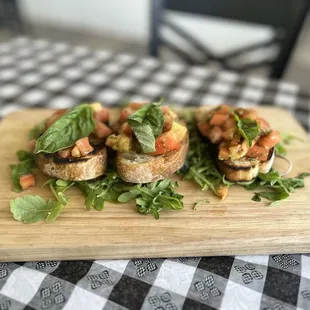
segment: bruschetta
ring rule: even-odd
[[[52,116],[45,121],[45,130],[35,143],[35,153],[37,153],[37,166],[42,172],[49,176],[65,180],[78,181],[90,180],[98,177],[104,174],[107,164],[107,153],[105,143],[106,138],[113,132],[108,125],[109,121],[109,109],[102,107],[100,103],[94,103],[89,105],[84,105],[86,110],[90,108],[90,113],[81,113],[75,117],[72,121],[67,123],[65,128],[62,124],[73,110],[64,109],[56,111]],[[53,153],[53,146],[45,149],[39,146],[41,137],[45,137],[45,140],[51,139],[44,143],[49,146],[57,143],[53,139],[57,140],[60,137],[52,134],[59,128],[63,129],[63,136],[69,135],[68,146],[57,151]],[[88,120],[90,126],[86,129],[87,136],[81,137],[83,128]],[[73,138],[79,134],[78,140]],[[89,117],[86,121],[85,117]]]
[[[187,153],[189,140],[187,127],[178,118],[177,114],[173,112],[170,108],[166,106],[162,107],[155,103],[137,103],[133,102],[121,111],[119,122],[114,128],[118,128],[116,134],[111,135],[107,138],[106,145],[110,147],[116,151],[116,161],[118,174],[124,181],[132,183],[148,183],[164,179],[169,177],[183,166]]]
[[[205,107],[196,110],[196,120],[197,126],[201,134],[209,140],[210,144],[214,146],[217,166],[221,173],[224,174],[226,179],[233,182],[238,182],[249,181],[256,177],[260,173],[268,173],[272,167],[275,156],[275,152],[274,147],[281,139],[280,133],[276,130],[272,130],[266,120],[258,116],[257,112],[253,109],[237,108],[233,108],[227,105],[223,105],[211,110]]]

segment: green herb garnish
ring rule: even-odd
[[[257,122],[257,121],[249,119],[240,119],[238,115],[235,113],[233,113],[237,123],[237,127],[240,134],[243,137],[247,140],[249,146],[251,147],[254,139],[258,137],[259,136],[260,128]]]
[[[304,178],[310,175],[310,173],[303,173],[294,178],[281,178],[280,174],[276,170],[272,170],[266,174],[259,174],[255,181],[248,185],[244,186],[246,190],[265,190],[260,192],[256,192],[252,200],[255,201],[261,201],[261,198],[264,198],[270,201],[270,206],[278,205],[280,201],[288,198],[291,193],[295,191],[295,189],[304,187]]]
[[[39,138],[43,133],[45,129],[45,121],[42,122],[38,124],[33,128],[30,130],[29,134],[29,138],[30,140],[34,139],[35,140]]]
[[[205,203],[209,203],[211,202],[207,199],[205,199],[194,203],[193,209],[196,210],[198,206],[204,204]]]
[[[149,153],[155,151],[155,140],[162,132],[164,121],[164,117],[160,107],[162,101],[143,105],[139,110],[129,116],[127,120],[128,124],[132,129],[142,149],[143,153]]]
[[[16,198],[15,200],[11,200],[10,205],[10,210],[13,214],[14,219],[21,221],[25,223],[33,223],[38,222],[44,219],[48,222],[54,221],[59,215],[61,211],[62,207],[58,201],[52,200],[45,201],[42,197],[38,196],[26,195],[21,198]]]
[[[35,158],[33,153],[22,150],[20,150],[16,152],[16,154],[19,160],[19,164],[14,164],[10,165],[11,173],[11,179],[13,183],[13,190],[16,192],[21,192],[22,190],[20,183],[20,177],[21,177],[27,174],[31,173],[31,171],[35,166]]]
[[[76,182],[77,185],[82,192],[85,196],[85,205],[88,210],[92,209],[92,208],[98,211],[103,211],[105,201],[116,202],[123,191],[128,190],[128,186],[128,184],[123,181],[117,176],[116,172],[111,172],[99,180],[91,181],[86,181]],[[131,185],[129,185],[129,188],[131,188]]]
[[[146,215],[152,213],[157,220],[159,217],[159,213],[162,209],[179,210],[183,210],[183,196],[177,193],[174,189],[178,186],[176,182],[174,183],[169,179],[159,181],[146,184],[142,184],[136,185],[128,191],[122,194],[118,198],[118,202],[127,202],[135,198],[136,200],[136,206],[138,213]]]
[[[187,126],[189,131],[190,142],[189,140],[189,149],[186,160],[184,165],[178,173],[180,175],[187,180],[193,180],[200,186],[202,190],[206,190],[211,189],[217,196],[222,197],[222,193],[218,190],[226,186],[223,182],[223,177],[217,169],[215,165],[214,160],[212,159],[208,145],[205,141],[203,141],[198,132],[192,115],[191,119],[188,116],[188,122]]]
[[[75,183],[76,182],[64,180],[52,178],[50,179],[42,186],[49,185],[50,188],[53,194],[57,200],[62,206],[66,206],[68,203],[69,197],[68,197],[64,194],[66,190],[73,186]]]
[[[72,146],[78,140],[84,137],[86,137],[94,130],[95,124],[93,117],[93,112],[91,108],[88,104],[83,104],[74,108],[70,111],[55,121],[38,139],[36,143],[35,153],[45,152],[46,153],[54,153],[62,149]]]
[[[294,135],[286,133],[281,133],[282,141],[275,145],[275,151],[277,155],[285,156],[287,155],[287,151],[285,147],[285,145],[291,144],[290,143],[294,140],[298,140],[296,141],[304,142],[304,140]]]

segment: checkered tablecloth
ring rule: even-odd
[[[55,261],[16,263],[0,263],[0,310],[37,309],[134,309],[170,310],[183,309],[223,309],[227,310],[242,309],[288,310],[295,309],[310,309],[310,255],[287,255],[218,257],[188,257],[169,259],[154,259],[79,261]],[[227,103],[243,106],[268,105],[272,104],[286,108],[297,117],[306,129],[310,130],[309,93],[300,89],[297,85],[286,82],[278,82],[255,77],[246,77],[230,72],[212,70],[207,67],[190,67],[177,63],[163,63],[151,58],[138,59],[131,55],[123,54],[115,55],[106,51],[92,51],[83,46],[73,47],[65,43],[52,43],[45,40],[33,40],[29,38],[16,38],[0,44],[0,118],[17,109],[28,107],[43,107],[58,108],[69,107],[84,101],[100,101],[109,106],[118,105],[122,100],[141,99],[154,99],[163,96],[167,102],[184,106]]]

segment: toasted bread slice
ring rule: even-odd
[[[217,166],[221,173],[225,175],[225,178],[229,181],[236,182],[249,181],[257,177],[258,173],[263,173],[265,174],[269,172],[272,167],[274,160],[275,156],[275,152],[274,148],[269,151],[268,158],[266,161],[259,161],[255,159],[245,158],[244,157],[238,160],[217,160]]]
[[[124,181],[132,183],[147,183],[152,182],[170,177],[173,173],[180,169],[183,165],[185,160],[188,148],[189,141],[188,132],[187,134],[181,143],[181,147],[177,150],[169,152],[163,155],[153,156],[145,154],[129,153],[117,153],[117,170],[119,175]]]
[[[76,158],[72,157],[66,158],[62,158],[54,154],[49,154],[44,153],[37,155],[37,165],[41,171],[49,176],[65,180],[77,181],[81,181],[93,179],[103,175],[106,169],[107,163],[107,151],[105,145],[100,145],[95,147],[94,146],[94,151],[87,155],[82,157]]]

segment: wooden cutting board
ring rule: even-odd
[[[51,114],[51,110],[36,109],[12,113],[0,123],[1,148],[0,155],[0,261],[59,260],[84,259],[107,259],[147,257],[200,256],[254,254],[298,253],[310,252],[310,178],[306,179],[306,188],[297,191],[279,206],[269,207],[264,203],[251,202],[252,192],[245,191],[242,187],[234,186],[229,189],[229,197],[224,201],[220,201],[209,192],[202,192],[196,184],[181,181],[179,190],[184,196],[184,211],[161,211],[159,221],[150,216],[143,216],[136,213],[134,204],[106,204],[104,211],[87,211],[84,206],[84,198],[77,189],[69,189],[70,202],[56,222],[47,225],[43,222],[34,224],[24,224],[14,220],[9,209],[9,200],[26,194],[39,195],[46,198],[51,197],[49,190],[38,186],[20,194],[13,192],[10,177],[9,165],[17,162],[15,152],[19,149],[28,149],[28,131],[38,122]],[[304,139],[308,142],[294,142],[289,147],[289,156],[295,165],[290,177],[302,172],[310,172],[310,146],[307,135],[300,125],[284,110],[277,108],[259,108],[259,113],[269,121],[273,127],[281,131],[290,132]],[[209,204],[199,206],[197,210],[193,210],[193,202],[208,198]],[[39,173],[38,184],[43,184],[45,177]],[[277,162],[276,168],[284,169],[283,163]],[[117,117],[119,111],[114,111],[112,116]]]

